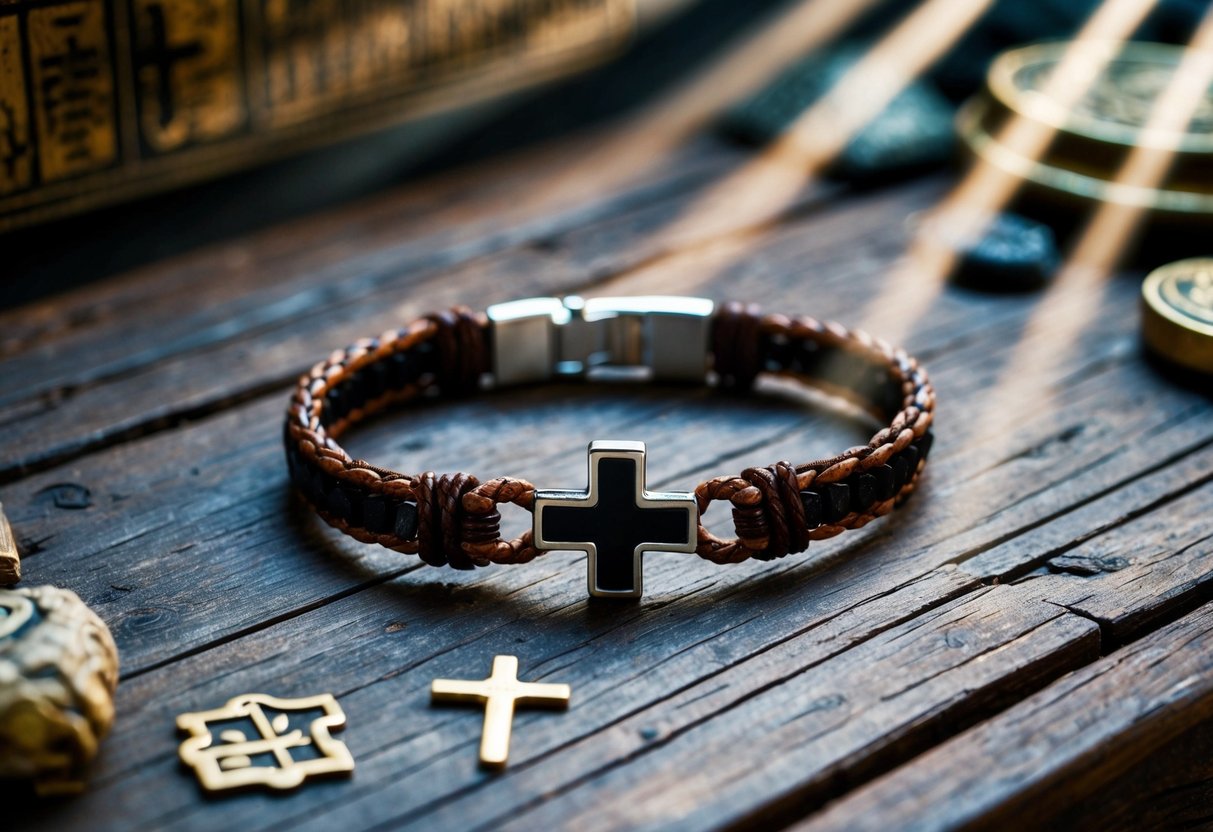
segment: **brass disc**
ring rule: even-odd
[[[1193,258],[1172,263],[1154,270],[1146,278],[1142,287],[1142,332],[1144,341],[1151,350],[1180,366],[1206,373],[1213,373],[1213,258]]]

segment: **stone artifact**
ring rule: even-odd
[[[85,765],[96,755],[100,741],[111,727],[114,717],[113,697],[118,680],[118,652],[107,626],[72,591],[46,586],[0,591],[0,778],[31,779],[39,796],[82,791]]]
[[[956,261],[951,276],[952,282],[979,291],[993,293],[1012,293],[1033,291],[1046,285],[1058,267],[1060,259],[1053,231],[1046,225],[1016,214],[1004,212],[994,216],[979,236],[971,241],[949,239],[945,228],[931,228],[932,235],[942,239],[956,252]]]
[[[262,694],[246,694],[230,699],[222,708],[180,715],[177,720],[178,729],[191,735],[179,747],[179,756],[183,764],[193,768],[203,788],[210,792],[221,792],[259,786],[280,790],[294,789],[310,777],[352,773],[355,763],[346,745],[331,736],[330,731],[344,727],[347,718],[333,695],[325,694],[295,699],[284,699]]]
[[[831,174],[847,180],[864,183],[883,183],[888,177],[907,175],[945,163],[951,158],[955,142],[952,105],[926,80],[918,79],[908,84],[880,113],[854,135],[831,168]],[[749,143],[768,144],[790,127],[798,117],[825,95],[863,56],[869,48],[867,44],[849,44],[812,55],[791,67],[759,93],[735,106],[725,114],[721,127],[727,134]]]

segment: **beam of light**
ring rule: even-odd
[[[711,243],[717,272],[747,255],[763,224],[778,217],[819,177],[823,170],[841,154],[857,133],[879,115],[904,89],[944,54],[990,6],[994,0],[926,0],[858,60],[824,95],[805,110],[776,140],[745,164],[706,191],[680,218],[661,231],[660,238],[668,241],[684,239],[710,240],[729,232],[733,239]],[[699,257],[700,252],[689,251],[664,258],[652,268],[665,272],[678,267],[680,259]]]
[[[1109,275],[1145,213],[1145,207],[1104,204],[1092,217],[1043,302],[1035,307],[994,385],[986,407],[968,424],[979,425],[983,432],[1011,437],[1017,420],[1044,405],[1059,392],[1054,372],[1068,363],[1082,333],[1098,315],[1107,313],[1103,308],[1110,282]],[[1186,53],[1163,91],[1154,102],[1140,136],[1150,137],[1130,151],[1114,182],[1151,189],[1161,184],[1191,119],[1213,81],[1213,7],[1199,24]],[[975,521],[985,509],[980,499],[962,501],[957,511],[971,513],[970,522]]]
[[[568,168],[540,187],[539,199],[546,203],[578,198],[604,184],[635,180],[661,165],[671,152],[733,102],[754,94],[777,74],[819,46],[833,39],[879,0],[801,0],[791,9],[778,11],[708,65],[606,131],[587,138],[588,151]]]
[[[1007,206],[1022,185],[1022,178],[978,155],[965,177],[940,204],[926,213],[905,257],[890,273],[881,292],[874,296],[881,299],[862,319],[862,325],[870,331],[879,331],[891,343],[903,343],[939,296],[957,262],[957,253],[983,233],[994,217]],[[1104,0],[1080,28],[1035,98],[1053,103],[1050,109],[1070,111],[1086,94],[1117,53],[1115,45],[1126,41],[1156,5],[1158,0]],[[1008,148],[1025,160],[1037,161],[1043,157],[1060,129],[1053,124],[1014,112],[993,138],[993,145]]]
[[[1118,45],[1127,39],[1156,4],[1157,0],[1106,0],[1092,15],[1076,35],[1073,43],[1064,53],[1038,93],[1025,97],[1029,111],[1033,101],[1043,102],[1053,112],[1069,113],[1087,93],[1118,52]],[[941,215],[947,222],[956,224],[951,232],[969,240],[983,231],[991,216],[1003,208],[1023,183],[1020,177],[992,164],[977,164],[940,209]],[[1060,129],[1049,121],[1015,115],[1002,127],[994,138],[996,143],[1018,157],[1034,161],[1042,159]]]
[[[1213,82],[1213,7],[1201,22],[1167,85],[1152,106],[1148,119],[1138,134],[1140,143],[1132,149],[1115,177],[1109,190],[1114,194],[1120,188],[1129,194],[1152,191],[1162,185],[1191,122]],[[1137,200],[1105,201],[1083,230],[1063,268],[1063,274],[1075,270],[1090,273],[1097,279],[1111,272],[1135,240],[1150,207]]]

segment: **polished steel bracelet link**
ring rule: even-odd
[[[498,385],[546,381],[561,377],[705,382],[708,370],[707,340],[715,304],[706,299],[662,296],[584,299],[574,296],[562,298],[533,298],[490,306],[487,313],[493,344],[493,382]]]

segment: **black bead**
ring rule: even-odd
[[[415,539],[418,529],[418,515],[416,503],[401,501],[396,508],[393,533],[399,538],[405,540]]]
[[[978,240],[961,245],[956,253],[958,262],[950,278],[958,284],[980,291],[998,293],[1033,291],[1044,286],[1056,271],[1059,259],[1054,234],[1048,226],[1015,214],[1004,213],[996,216]]]
[[[833,523],[850,513],[850,506],[851,500],[850,489],[845,483],[829,483],[821,491],[823,499],[823,517],[826,523]]]
[[[305,464],[301,469],[304,473],[303,488],[305,495],[316,507],[325,505],[327,495],[331,487],[331,480],[324,472],[314,466]]]
[[[900,492],[908,480],[910,475],[910,468],[908,462],[901,454],[894,456],[891,461],[891,465],[893,473],[893,483],[895,492]]]
[[[388,389],[389,366],[387,361],[380,360],[366,367],[362,372],[367,401],[374,401],[383,395]]]
[[[767,371],[775,372],[787,369],[796,349],[796,344],[785,338],[775,340],[769,337],[764,337],[761,349],[764,360],[764,365]]]
[[[368,494],[363,502],[363,521],[362,525],[366,530],[376,534],[386,534],[394,529],[395,519],[395,502],[379,494]]]
[[[386,362],[388,367],[387,374],[388,385],[393,389],[399,389],[416,380],[417,375],[415,363],[410,352],[396,352]]]
[[[367,495],[364,489],[344,483],[339,483],[338,488],[345,494],[350,506],[346,519],[353,527],[364,527],[364,512],[365,500]]]
[[[437,349],[432,341],[426,341],[414,347],[410,353],[410,359],[414,369],[414,373],[410,381],[414,381],[426,374],[432,374],[437,372],[441,358]]]
[[[909,467],[909,473],[911,479],[917,470],[920,457],[918,449],[912,444],[901,452],[901,456],[905,459]]]
[[[819,374],[819,370],[824,356],[830,354],[832,350],[824,349],[815,341],[807,340],[800,343],[799,347],[792,355],[788,368],[792,372],[810,376],[815,376]]]
[[[927,431],[922,437],[912,444],[917,450],[921,459],[926,460],[933,444],[933,432]]]
[[[348,494],[345,489],[340,486],[332,489],[328,494],[325,505],[328,512],[338,518],[348,522],[351,511],[351,502]]]
[[[865,511],[876,501],[876,479],[872,474],[864,473],[851,478],[851,510],[859,512]]]
[[[800,498],[805,511],[806,523],[807,528],[812,529],[820,525],[822,521],[823,505],[822,499],[820,494],[812,490],[800,491]]]
[[[340,385],[341,393],[347,413],[362,408],[366,401],[366,391],[359,378],[353,378],[344,382]]]
[[[340,386],[331,389],[325,394],[326,403],[325,412],[329,422],[338,421],[346,416],[347,410],[346,403],[341,390]]]
[[[875,487],[875,496],[877,500],[882,502],[892,498],[896,494],[894,469],[890,465],[884,464],[871,469],[870,474],[874,477]]]

